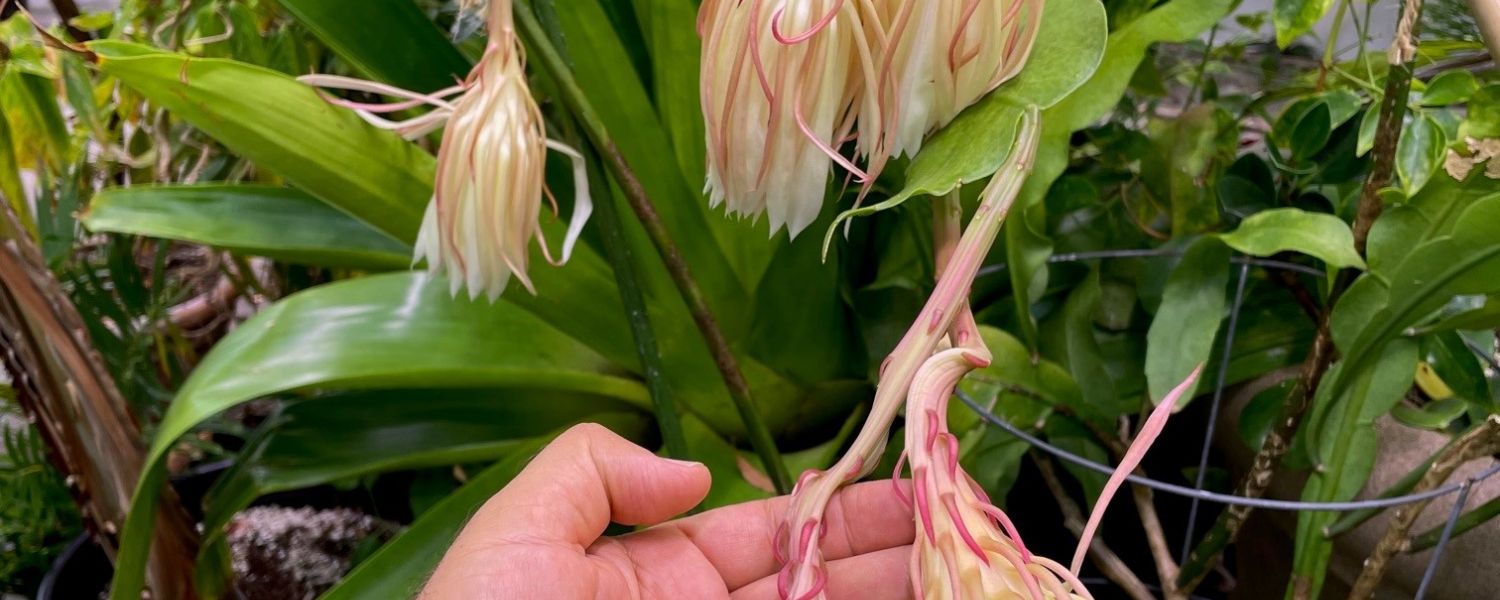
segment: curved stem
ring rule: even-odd
[[[749,386],[730,347],[708,305],[706,298],[675,243],[671,238],[642,185],[616,146],[607,129],[574,79],[571,69],[554,46],[532,11],[528,1],[515,2],[515,16],[521,38],[529,45],[537,67],[546,72],[557,84],[562,100],[582,126],[583,131],[600,154],[656,249],[687,307],[709,350],[746,429],[751,445],[760,457],[768,474],[779,493],[787,493],[791,487],[791,481],[784,462],[765,423],[755,411]]]

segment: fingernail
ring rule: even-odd
[[[694,461],[690,461],[666,458],[666,461],[675,465],[686,467],[705,467],[702,463]]]

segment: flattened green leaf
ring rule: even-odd
[[[406,243],[413,241],[432,188],[434,158],[390,132],[379,130],[364,122],[351,111],[327,104],[313,89],[279,72],[229,60],[192,58],[131,43],[105,40],[89,43],[89,48],[99,55],[99,68],[176,116],[194,125],[232,150],[331,205]]]
[[[380,270],[401,270],[410,266],[410,247],[296,189],[267,186],[211,184],[203,185],[120,187],[106,188],[94,196],[82,220],[88,229],[186,241],[300,264]]]
[[[1148,331],[1145,364],[1149,393],[1153,404],[1160,401],[1200,365],[1205,364],[1212,351],[1220,323],[1224,319],[1230,257],[1228,248],[1216,238],[1204,237],[1190,246],[1168,279],[1162,301]],[[1182,396],[1182,405],[1191,400],[1193,394],[1190,390]]]
[[[1347,268],[1364,268],[1364,262],[1355,250],[1353,235],[1347,224],[1333,215],[1309,212],[1294,208],[1280,208],[1260,212],[1246,219],[1232,232],[1220,235],[1219,239],[1232,248],[1248,255],[1267,257],[1283,251],[1294,251],[1318,258],[1334,269]]]
[[[1346,369],[1353,363],[1342,363],[1336,366],[1338,377],[1332,369],[1322,384],[1349,382],[1343,393],[1333,394],[1320,387],[1315,402],[1329,406],[1326,418],[1314,423],[1320,425],[1313,435],[1317,465],[1312,471],[1302,496],[1303,501],[1326,502],[1351,500],[1363,488],[1374,465],[1379,439],[1374,427],[1375,420],[1390,411],[1412,385],[1417,363],[1417,344],[1410,340],[1396,339],[1385,345],[1375,361],[1367,363],[1352,373]],[[1317,597],[1327,571],[1327,562],[1331,556],[1332,542],[1321,533],[1339,517],[1337,513],[1308,511],[1299,513],[1294,573],[1311,581],[1311,597]],[[1329,400],[1336,397],[1338,402],[1330,404]]]
[[[1086,406],[1076,407],[1081,415],[1104,415],[1108,419],[1131,409],[1122,405],[1117,394],[1113,378],[1105,367],[1099,344],[1094,332],[1094,317],[1100,303],[1101,291],[1099,273],[1096,268],[1069,296],[1063,308],[1063,333],[1065,360],[1069,372],[1089,384],[1081,387],[1083,398]]]

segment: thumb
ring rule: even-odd
[[[582,424],[569,429],[551,443],[504,489],[482,507],[465,531],[478,528],[478,533],[515,540],[515,536],[587,546],[599,537],[611,521],[627,525],[653,525],[689,510],[707,495],[711,475],[703,464],[661,458],[596,424]]]

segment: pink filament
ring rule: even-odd
[[[792,573],[792,565],[786,565],[779,571],[777,581],[779,598],[784,600],[788,598],[790,594],[790,581]]]
[[[997,521],[1006,532],[1007,536],[1011,538],[1020,554],[1023,561],[1028,562],[1032,561],[1033,557],[1025,545],[1018,531],[1012,522],[1002,510],[986,502],[980,505],[981,510]]]
[[[988,566],[990,561],[986,553],[975,540],[966,525],[960,512],[954,494],[943,494],[942,499],[949,516],[962,539],[972,552],[982,560]]]
[[[783,45],[792,45],[800,43],[809,39],[827,27],[841,9],[844,1],[840,0],[805,33],[789,37],[782,34],[780,28],[780,22],[785,6],[779,8],[772,14],[770,27],[773,38]]]
[[[927,424],[927,429],[925,441],[925,448],[928,453],[932,452],[934,448],[940,421],[936,411],[932,409],[928,409],[925,413]]]
[[[930,507],[926,492],[927,475],[925,467],[918,467],[914,469],[913,486],[913,493],[916,505],[916,511],[922,523],[928,539],[935,543],[936,539],[930,513]]]
[[[812,547],[811,543],[813,534],[818,526],[818,520],[809,520],[803,525],[798,550],[799,560],[806,561],[811,553]]]
[[[777,562],[783,564],[787,562],[787,558],[785,546],[788,541],[787,523],[782,522],[777,528],[773,537],[773,552]]]
[[[906,459],[906,452],[903,451],[899,456],[892,475],[892,486],[896,495],[908,509],[912,509],[912,501],[901,488],[900,483],[900,475]]]
[[[822,593],[826,586],[827,582],[827,574],[825,570],[816,566],[810,566],[814,574],[814,578],[813,585],[803,595],[799,596],[797,600],[812,600]]]

